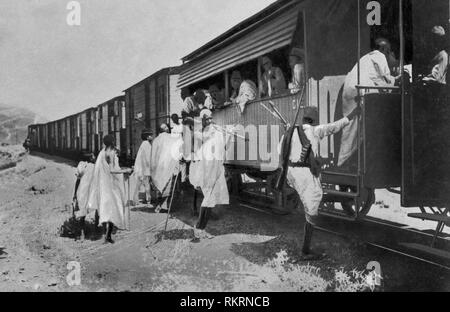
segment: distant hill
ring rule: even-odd
[[[27,129],[28,125],[36,123],[43,123],[47,122],[44,118],[29,110],[24,108],[14,107],[3,104],[0,103],[0,143],[16,144],[17,143],[21,144],[26,139],[27,135]]]

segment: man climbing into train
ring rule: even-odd
[[[319,118],[318,110],[312,106],[305,109],[302,126],[296,126],[287,132],[293,137],[284,136],[280,144],[279,149],[283,160],[283,168],[288,185],[292,187],[298,194],[303,205],[306,219],[304,230],[302,253],[301,261],[305,261],[320,260],[324,256],[315,254],[311,250],[311,243],[313,232],[323,195],[322,184],[321,186],[320,175],[321,165],[317,158],[319,143],[324,138],[337,133],[350,124],[350,121],[360,114],[360,107],[355,108],[348,116],[333,123],[322,125],[317,125]]]
[[[374,50],[363,56],[359,62],[359,67],[357,63],[346,77],[342,97],[343,102],[342,107],[342,112],[344,116],[350,113],[357,107],[361,97],[366,93],[377,93],[382,91],[369,87],[392,87],[401,79],[401,75],[394,77],[391,75],[391,71],[389,67],[388,60],[392,54],[390,42],[386,39],[380,38],[375,41],[375,46]],[[352,120],[348,126],[343,130],[339,154],[338,166],[347,168],[350,171],[356,171],[354,157],[358,148],[357,144],[358,140],[358,124],[357,120]],[[357,85],[366,86],[368,90],[358,90]]]

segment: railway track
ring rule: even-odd
[[[321,217],[317,229],[323,232],[349,239],[355,239],[360,241],[369,246],[425,263],[450,271],[450,238],[439,238],[435,248],[432,248],[429,243],[433,240],[433,234],[421,231],[387,221],[368,217],[364,220],[358,221],[350,221],[343,219],[334,218],[333,216],[328,215]]]
[[[450,271],[450,237],[442,237],[438,238],[434,248],[430,247],[434,235],[433,231],[422,231],[400,224],[384,220],[368,217],[363,220],[357,221],[350,220],[342,214],[326,212],[321,214],[316,230],[344,238],[357,240],[369,246],[404,257],[425,263]],[[281,215],[271,210],[259,205],[247,203],[240,203],[242,207],[273,215]]]

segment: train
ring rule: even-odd
[[[340,137],[336,135],[322,141],[319,147],[319,156],[323,164],[322,181],[324,188],[324,200],[320,213],[357,221],[365,218],[375,202],[375,189],[387,189],[400,195],[403,208],[420,207],[420,213],[411,213],[409,217],[436,222],[437,226],[428,248],[442,247],[443,228],[450,224],[449,204],[450,166],[448,138],[450,118],[447,104],[450,99],[448,87],[444,86],[430,88],[421,83],[421,77],[426,73],[430,55],[427,39],[433,26],[442,25],[449,32],[450,0],[319,0],[279,0],[182,58],[182,66],[164,69],[125,90],[125,95],[78,114],[45,124],[28,126],[33,150],[73,157],[78,157],[87,152],[98,152],[101,147],[101,137],[106,134],[113,134],[121,151],[121,158],[131,163],[137,151],[140,131],[143,127],[155,129],[160,122],[169,122],[171,113],[180,114],[182,106],[181,90],[195,91],[217,85],[228,99],[231,94],[230,79],[232,72],[237,70],[256,83],[259,91],[256,99],[247,103],[244,114],[239,114],[234,106],[226,106],[213,111],[215,123],[224,127],[238,124],[244,127],[241,135],[249,137],[251,133],[244,129],[255,124],[258,138],[263,130],[270,137],[281,137],[285,130],[278,119],[268,112],[269,101],[291,123],[298,108],[317,107],[320,123],[329,123],[342,117],[342,93],[346,75],[373,46],[375,38],[383,37],[391,41],[401,73],[408,63],[413,69],[411,81],[403,76],[401,85],[389,88],[379,88],[361,85],[357,86],[363,95],[358,100],[363,108],[361,120],[358,124],[358,150],[356,154],[356,168],[352,171],[343,171],[337,165]],[[281,192],[274,189],[274,181],[279,173],[281,159],[267,161],[260,153],[252,158],[248,142],[236,136],[233,141],[233,153],[241,146],[245,146],[245,158],[229,155],[225,163],[231,193],[242,201],[264,205],[276,213],[287,214],[300,204],[295,192],[287,186]],[[266,98],[261,93],[262,57],[268,56],[290,77],[288,53],[294,46],[305,51],[306,93],[304,101],[300,103],[298,94],[283,94]],[[256,150],[273,150],[276,146],[269,140],[259,140]],[[377,14],[381,17],[381,23],[374,18]],[[421,251],[431,251],[422,246]]]
[[[117,146],[121,152],[121,156],[126,156],[126,122],[125,96],[118,96],[94,107],[70,116],[44,124],[29,125],[28,130],[28,137],[31,142],[30,150],[70,158],[76,160],[82,159],[86,155],[90,153],[98,154],[102,147],[102,139],[104,135],[111,134],[115,136]]]
[[[170,115],[181,110],[182,102],[180,92],[176,87],[178,76],[178,67],[168,67],[160,70],[123,91],[124,95],[117,96],[101,104],[70,116],[44,124],[34,124],[28,126],[28,137],[31,143],[30,150],[69,158],[77,161],[84,158],[89,154],[93,153],[97,155],[101,150],[103,137],[108,134],[114,136],[121,164],[125,166],[131,166],[141,144],[140,131],[145,128],[151,129],[156,133],[158,125],[162,123],[170,123]]]

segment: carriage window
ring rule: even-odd
[[[259,86],[260,96],[263,98],[282,95],[288,93],[288,84],[291,78],[289,63],[289,47],[285,47],[274,51],[263,56],[259,60]]]
[[[121,112],[122,118],[122,128],[125,129],[126,127],[126,109],[125,102],[122,102]]]
[[[163,85],[159,86],[158,93],[158,113],[160,113],[160,114],[165,112],[166,100],[166,87],[163,83]]]
[[[203,90],[207,98],[204,104],[208,108],[213,110],[220,109],[224,107],[227,100],[226,92],[226,79],[225,81],[226,73],[221,73],[221,74],[213,76],[192,86],[191,86],[189,94],[193,94],[197,90]]]

